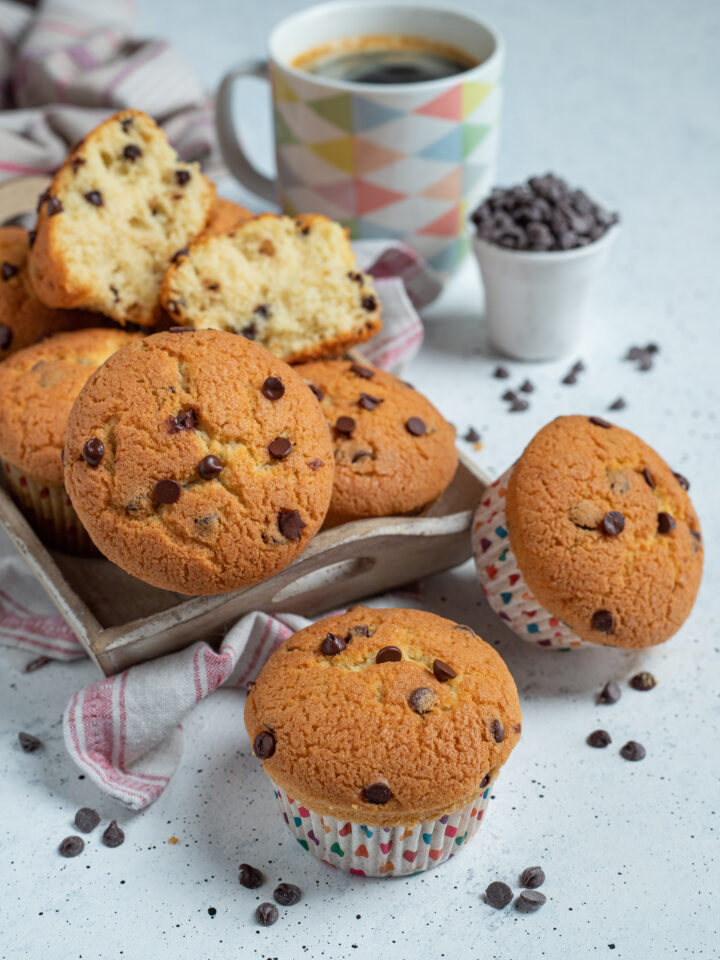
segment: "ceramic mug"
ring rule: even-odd
[[[493,182],[499,130],[504,43],[498,31],[472,15],[436,7],[392,5],[349,0],[312,7],[283,20],[270,35],[268,60],[250,60],[235,66],[223,79],[217,95],[217,121],[219,142],[226,165],[241,183],[267,201],[277,201],[286,214],[321,213],[348,226],[352,238],[390,238],[404,240],[420,252],[439,273],[447,276],[459,264],[471,246],[466,230],[467,214],[489,191]],[[392,34],[416,37],[457,48],[478,64],[447,78],[404,84],[357,83],[317,75],[291,65],[305,52],[342,38]],[[250,77],[268,77],[272,85],[277,179],[262,174],[250,162],[232,118],[232,87],[237,78]]]

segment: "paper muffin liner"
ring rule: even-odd
[[[58,550],[78,555],[94,556],[99,553],[82,525],[63,485],[51,486],[38,483],[23,472],[5,461],[1,462],[13,497],[45,545]]]
[[[581,638],[566,624],[543,607],[530,590],[510,546],[506,514],[506,501],[507,485],[512,472],[512,467],[486,489],[483,499],[475,512],[472,531],[473,550],[481,587],[491,606],[499,617],[522,639],[545,649],[567,651],[581,647],[594,646]]]
[[[463,808],[438,819],[415,824],[387,827],[370,826],[318,814],[273,784],[274,791],[283,819],[301,846],[327,864],[354,875],[374,877],[400,877],[422,872],[446,861],[468,842],[480,825],[489,801],[492,781],[481,795]]]

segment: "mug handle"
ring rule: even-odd
[[[266,60],[257,59],[242,62],[225,74],[219,86],[216,98],[216,125],[220,150],[224,161],[232,174],[247,188],[264,199],[274,203],[276,199],[275,180],[260,172],[252,163],[248,157],[241,139],[234,126],[232,114],[232,89],[235,81],[243,77],[254,77],[268,81],[268,64]]]

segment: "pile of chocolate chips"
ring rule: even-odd
[[[496,188],[474,212],[471,218],[476,227],[477,237],[505,248],[540,252],[569,250],[587,245],[602,237],[609,228],[619,221],[618,215],[607,211],[589,198],[584,191],[570,188],[564,180],[548,172],[544,177],[531,177],[526,184],[508,188]]]

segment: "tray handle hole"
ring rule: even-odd
[[[281,603],[302,594],[306,594],[332,585],[366,573],[375,565],[375,558],[361,557],[342,560],[310,572],[283,586],[274,596],[272,603]]]

